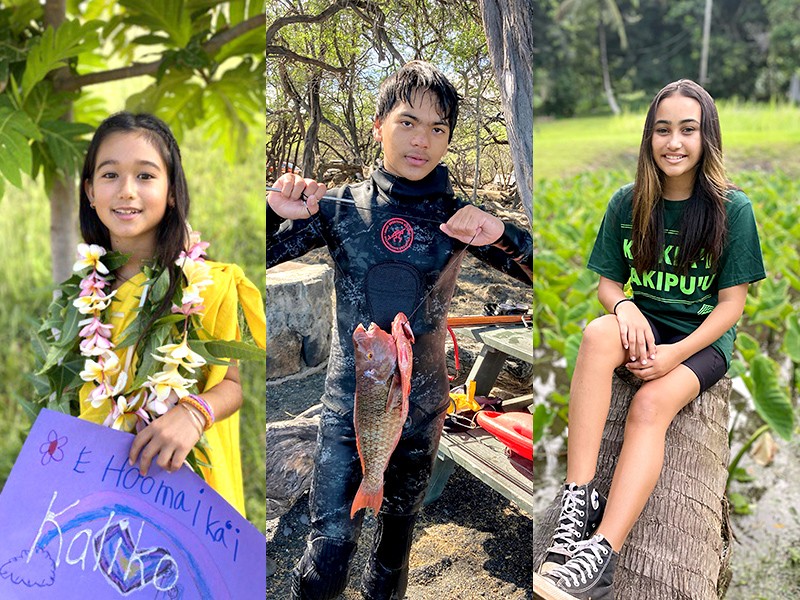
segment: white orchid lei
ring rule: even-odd
[[[169,288],[168,269],[143,268],[148,279],[143,286],[138,313],[131,324],[123,331],[116,346],[111,340],[113,327],[104,317],[117,291],[108,291],[114,279],[114,271],[124,264],[128,257],[92,244],[79,244],[72,277],[62,284],[34,341],[40,367],[33,379],[40,401],[52,409],[79,415],[78,391],[86,382],[94,384],[86,399],[97,409],[110,401],[112,407],[103,425],[126,431],[137,431],[175,406],[175,400],[197,392],[196,370],[207,364],[230,364],[219,357],[252,358],[253,346],[242,342],[200,339],[203,293],[212,282],[209,265],[205,261],[207,243],[200,241],[198,234],[192,232],[189,249],[182,252],[176,262],[182,273],[183,284],[173,297],[172,313],[152,321]],[[133,357],[133,346],[141,336],[134,381],[128,381],[128,368]],[[124,365],[114,350],[129,348]],[[202,454],[206,440],[202,436],[198,446]],[[36,405],[26,405],[32,412],[36,412]]]

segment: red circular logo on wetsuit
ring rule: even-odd
[[[407,250],[411,245],[413,241],[413,230],[410,224],[405,220],[401,218],[392,218],[387,221],[382,228],[381,233],[381,240],[385,247],[392,252],[397,253],[401,253]]]

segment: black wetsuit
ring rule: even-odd
[[[372,555],[362,580],[362,591],[367,598],[403,598],[413,523],[424,497],[449,398],[445,356],[446,319],[465,245],[441,232],[438,226],[467,204],[453,195],[446,167],[439,165],[427,178],[415,183],[378,169],[368,181],[337,189],[328,194],[355,200],[355,205],[322,200],[319,212],[309,219],[284,222],[268,208],[267,267],[295,258],[326,244],[335,263],[336,317],[326,380],[316,462],[310,502],[312,528],[306,553],[295,571],[294,597],[317,600],[337,596],[346,585],[348,564],[360,531],[363,511],[350,520],[350,507],[362,475],[356,448],[353,421],[355,378],[352,333],[357,324],[374,322],[388,332],[393,318],[400,310],[409,316],[415,340],[409,415],[401,439],[386,471],[384,494]],[[531,283],[532,245],[530,233],[505,222],[505,233],[495,245],[467,248],[476,257],[526,283]]]

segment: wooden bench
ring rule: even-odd
[[[505,445],[481,428],[464,431],[444,431],[440,441],[437,458],[426,498],[426,503],[432,502],[440,496],[450,475],[457,464],[514,503],[529,515],[533,514],[533,477],[532,462],[507,450]],[[512,357],[533,363],[533,347],[530,329],[519,325],[507,326],[490,326],[470,328],[466,330],[474,338],[483,344],[480,353],[468,375],[467,382],[476,381],[475,395],[489,394],[507,358]],[[504,401],[503,408],[507,410],[524,410],[532,404],[532,393],[520,397]]]

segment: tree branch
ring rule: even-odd
[[[134,63],[130,66],[82,75],[68,75],[54,78],[54,87],[59,91],[74,91],[90,85],[125,79],[137,76],[156,74],[164,59],[146,63]],[[210,56],[214,56],[226,44],[246,34],[255,29],[266,25],[266,14],[260,14],[243,21],[235,26],[217,33],[202,45],[202,49]]]
[[[337,67],[311,57],[300,55],[289,49],[282,46],[272,45],[266,47],[267,56],[284,56],[290,59],[298,62],[315,66],[324,70],[338,74],[342,74],[347,73],[347,67]]]
[[[288,25],[300,23],[309,24],[324,21],[349,6],[351,0],[337,0],[318,15],[295,15],[278,18],[267,28],[266,37],[266,43],[269,45],[279,30]]]

